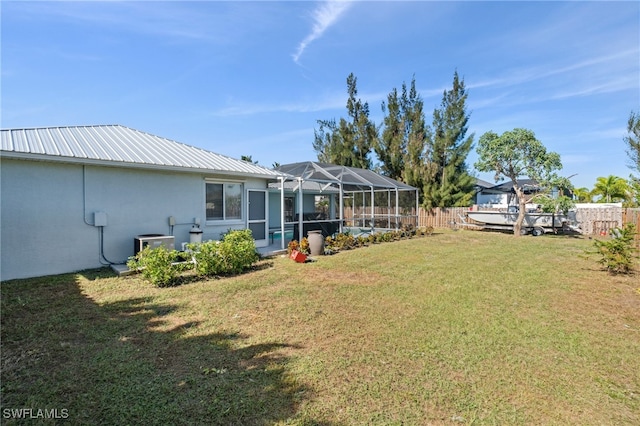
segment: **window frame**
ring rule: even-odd
[[[245,217],[244,207],[245,205],[245,185],[243,181],[235,181],[219,179],[205,179],[204,192],[204,215],[206,223],[211,225],[222,224],[239,224],[244,223]],[[223,205],[222,210],[223,217],[221,218],[208,217],[207,197],[208,185],[220,185],[222,188],[222,201]],[[228,218],[227,193],[226,185],[237,185],[239,188],[239,197],[240,201],[239,210],[239,217]]]

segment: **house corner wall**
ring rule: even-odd
[[[199,219],[206,239],[219,239],[220,234],[231,228],[245,229],[246,221],[230,226],[226,223],[206,224],[205,214],[205,174],[86,165],[69,163],[19,160],[2,158],[0,165],[1,178],[0,245],[0,281],[64,273],[106,266],[109,262],[122,263],[134,254],[134,238],[146,234],[174,235],[176,249],[180,249],[183,242],[188,242],[195,217]],[[266,188],[265,179],[246,178],[245,188]],[[104,226],[94,226],[95,212],[101,212],[98,218]],[[169,217],[174,219],[175,224],[170,226]],[[243,213],[247,203],[243,197]]]

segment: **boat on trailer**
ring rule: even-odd
[[[534,211],[526,212],[522,225],[521,233],[526,234],[530,233],[535,236],[538,236],[548,232],[557,232],[557,230],[569,226],[573,222],[568,215],[560,213],[545,213]],[[478,226],[484,229],[511,230],[516,222],[518,217],[518,212],[515,208],[507,211],[470,211],[466,214],[468,218],[478,223]],[[473,226],[473,222],[465,224]]]

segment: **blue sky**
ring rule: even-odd
[[[346,117],[346,78],[352,71],[357,78],[358,97],[369,104],[373,122],[382,124],[381,104],[389,93],[414,77],[423,100],[428,123],[457,70],[468,88],[469,129],[477,140],[486,130],[499,133],[519,127],[531,129],[547,148],[562,155],[564,176],[574,175],[573,184],[591,188],[598,176],[617,175],[626,178],[630,173],[623,140],[630,111],[640,111],[640,2],[621,2],[231,2],[205,1],[187,2],[62,2],[2,1],[1,8],[2,128],[105,124],[119,124],[237,158],[247,154],[264,166],[316,159],[312,146],[317,120]],[[468,157],[471,166],[476,159],[475,151]],[[489,174],[478,177],[493,181]]]

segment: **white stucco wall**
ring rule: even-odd
[[[0,165],[1,188],[0,245],[1,252],[0,279],[4,280],[63,273],[103,266],[105,262],[100,257],[100,228],[93,226],[95,212],[105,212],[108,224],[103,228],[103,255],[111,262],[123,262],[134,254],[134,237],[143,234],[174,234],[176,249],[189,240],[189,232],[196,217],[200,219],[204,239],[219,239],[221,234],[231,229],[244,229],[246,225],[246,189],[265,189],[267,183],[262,179],[233,179],[243,182],[245,191],[243,195],[243,217],[242,221],[209,223],[205,219],[205,178],[216,177],[195,173],[164,172],[100,166],[15,160],[3,158]],[[176,226],[169,228],[169,216],[175,217]]]
[[[41,162],[35,163],[2,159],[0,164],[1,202],[0,231],[0,279],[2,280],[59,273],[99,266],[98,228],[84,225],[82,206],[83,201],[82,180],[82,170],[80,166],[70,167]]]

